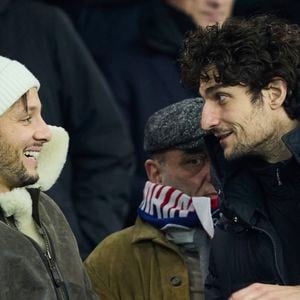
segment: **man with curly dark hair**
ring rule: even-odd
[[[186,84],[199,87],[199,91],[205,102],[202,113],[201,125],[208,133],[206,140],[214,167],[215,181],[221,198],[224,217],[220,223],[213,242],[209,275],[206,286],[207,299],[300,299],[300,184],[300,130],[299,126],[300,114],[300,28],[271,16],[259,16],[248,19],[230,19],[221,27],[217,25],[198,29],[187,37],[181,58],[183,79]]]

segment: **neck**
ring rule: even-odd
[[[292,154],[286,146],[282,140],[282,136],[299,126],[299,122],[297,121],[288,119],[286,122],[278,122],[277,130],[272,140],[278,142],[270,144],[267,148],[265,152],[264,158],[267,162],[272,163],[277,163],[277,162],[286,160],[292,157]]]
[[[270,151],[269,155],[265,157],[265,160],[270,163],[278,163],[276,162],[287,160],[292,157],[292,155],[291,153],[282,141],[280,140],[277,146],[272,149],[272,151]]]

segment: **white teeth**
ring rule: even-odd
[[[41,152],[33,151],[25,151],[24,154],[26,157],[32,157],[37,159],[40,153]]]

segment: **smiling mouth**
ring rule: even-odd
[[[38,151],[25,151],[24,153],[25,157],[30,158],[36,160],[38,159],[40,152]]]
[[[229,132],[225,134],[219,134],[215,135],[216,137],[219,141],[220,142],[224,141],[226,138],[230,136],[233,132]]]

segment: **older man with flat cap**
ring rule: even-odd
[[[210,241],[214,233],[213,220],[212,215],[217,212],[217,198],[216,193],[211,183],[209,159],[203,143],[203,133],[199,128],[202,105],[201,98],[183,100],[158,111],[149,118],[145,128],[144,139],[144,148],[150,157],[145,163],[145,167],[149,181],[145,182],[144,197],[138,209],[138,215],[135,225],[113,234],[100,243],[87,259],[85,264],[95,289],[102,300],[109,299],[162,299],[166,300],[203,299],[203,285],[207,272]]]

